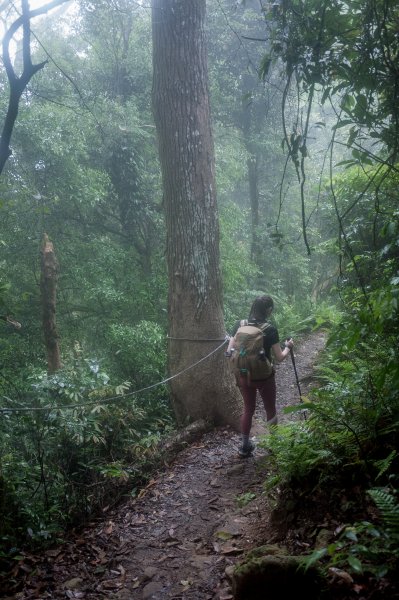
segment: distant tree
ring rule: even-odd
[[[214,174],[214,152],[210,121],[207,62],[204,27],[206,0],[153,0],[152,9],[154,78],[153,83],[153,106],[159,141],[159,151],[163,178],[164,204],[167,232],[167,260],[169,279],[168,315],[169,319],[169,368],[172,374],[183,371],[221,344],[225,333],[222,306],[222,285],[219,264],[219,233]],[[171,389],[175,412],[180,424],[201,418],[211,418],[214,422],[238,425],[239,397],[221,350],[183,375],[171,380]]]
[[[309,277],[298,265],[304,245],[298,238],[301,216],[296,197],[296,173],[286,158],[281,143],[283,135],[281,109],[282,87],[279,68],[268,69],[268,63],[263,58],[265,50],[270,47],[270,36],[265,33],[264,18],[258,2],[232,3],[227,0],[209,1],[208,18],[210,33],[208,46],[211,81],[211,98],[216,148],[218,185],[224,187],[219,195],[223,209],[226,200],[233,200],[245,211],[237,222],[237,230],[233,236],[236,242],[235,247],[244,245],[248,248],[247,254],[255,273],[247,277],[247,286],[251,289],[272,291],[276,294],[277,289],[286,296],[292,296],[294,292],[304,297],[307,293]],[[232,158],[240,151],[240,164],[233,169]]]

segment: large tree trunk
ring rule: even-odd
[[[165,216],[167,229],[167,260],[169,279],[168,313],[169,317],[169,366],[171,374],[180,372],[192,365],[222,344],[225,333],[222,304],[222,285],[219,267],[219,235],[214,174],[214,154],[210,118],[204,26],[206,0],[153,0],[152,16],[153,24],[153,61],[154,67],[153,106],[159,141],[159,150],[163,179]],[[229,371],[222,347],[208,358],[182,375],[171,380],[171,390],[176,416],[181,424],[201,418],[210,419],[217,424],[224,423],[237,427],[241,404],[239,394]]]
[[[56,326],[56,305],[57,273],[58,269],[57,262],[52,242],[49,241],[47,234],[44,234],[42,243],[41,254],[41,276],[40,285],[41,291],[42,313],[43,331],[45,344],[47,352],[48,371],[51,373],[57,371],[61,366],[60,351],[57,331]]]

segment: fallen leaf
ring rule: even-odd
[[[112,532],[114,527],[114,523],[111,521],[108,522],[107,526],[104,531],[105,531],[106,534],[110,535]]]
[[[78,546],[82,546],[86,544],[86,540],[82,538],[80,538],[76,540],[75,543]]]
[[[104,589],[110,590],[113,589],[117,589],[121,587],[123,585],[121,581],[114,579],[116,580],[106,580],[102,582],[101,583],[101,587]]]
[[[233,534],[227,531],[220,530],[215,533],[215,537],[222,540],[228,540],[232,538],[233,536]]]
[[[218,479],[214,479],[210,481],[210,485],[213,487],[221,487],[221,485]]]
[[[342,579],[343,580],[347,583],[349,584],[353,583],[353,579],[351,575],[347,572],[343,570],[339,569],[335,567],[332,567],[328,569],[329,573],[336,578]]]
[[[56,557],[61,553],[61,549],[50,549],[46,551],[45,554],[47,556],[55,558]]]
[[[213,504],[211,503],[217,502],[221,499],[220,498],[219,496],[215,496],[213,497],[207,501],[208,503],[209,504]]]
[[[124,579],[126,575],[126,571],[125,568],[121,565],[119,564],[117,568],[120,574]]]
[[[241,554],[243,551],[243,549],[237,547],[232,545],[226,545],[221,549],[221,553],[224,555],[232,555]]]
[[[14,570],[14,574],[16,575],[17,574],[19,569],[26,573],[31,573],[32,571],[32,567],[21,561],[16,566]]]
[[[94,571],[95,574],[101,574],[105,572],[106,570],[107,569],[103,566],[97,566]]]
[[[230,592],[224,592],[222,591],[219,595],[219,600],[233,600],[234,596],[232,596]]]
[[[83,582],[83,579],[79,577],[76,577],[64,582],[63,586],[65,589],[74,590],[74,589],[79,587]]]

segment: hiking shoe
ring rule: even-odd
[[[253,452],[255,448],[255,446],[250,440],[247,446],[240,446],[238,450],[238,453],[241,458],[246,458],[252,455]]]

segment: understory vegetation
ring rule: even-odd
[[[298,487],[356,492],[357,507],[328,544],[308,552],[308,563],[347,571],[352,577],[369,575],[380,581],[397,573],[399,554],[398,442],[399,396],[399,278],[398,159],[399,137],[398,7],[392,0],[370,0],[338,2],[289,0],[258,9],[258,2],[208,1],[210,91],[214,128],[226,335],[258,294],[271,294],[275,301],[275,320],[282,338],[302,335],[321,328],[327,332],[327,345],[317,368],[315,389],[296,410],[305,410],[307,418],[276,430],[262,442],[272,450],[274,474],[265,484],[266,493],[277,505],[279,489]],[[160,459],[160,443],[177,429],[167,382],[176,374],[168,363],[168,288],[161,178],[150,102],[151,76],[150,12],[128,0],[80,2],[72,25],[66,14],[61,36],[58,17],[37,25],[34,55],[36,62],[53,57],[29,84],[13,136],[13,151],[0,182],[0,569],[7,569],[23,548],[42,548],[126,496],[136,496]],[[54,245],[58,273],[56,319],[62,365],[54,372],[49,371],[43,336],[40,253],[45,233]],[[7,103],[7,76],[1,70],[0,105],[4,113]],[[10,8],[7,19],[17,18]]]
[[[397,20],[398,9],[393,2],[375,0],[359,3],[330,3],[313,1],[305,3],[294,1],[279,6],[271,27],[273,41],[264,61],[266,72],[277,56],[284,60],[287,92],[294,85],[308,108],[300,131],[286,132],[285,141],[297,170],[299,182],[305,181],[304,158],[309,156],[309,131],[314,100],[320,95],[322,105],[330,105],[334,115],[328,158],[329,165],[328,200],[322,203],[324,216],[330,204],[339,231],[335,246],[339,259],[335,306],[339,308],[339,318],[329,327],[327,346],[317,370],[316,388],[301,406],[307,418],[270,436],[264,443],[272,449],[275,463],[275,476],[267,482],[268,493],[274,496],[276,488],[300,490],[311,499],[324,497],[325,514],[335,514],[335,528],[308,553],[307,565],[318,563],[329,580],[342,583],[336,587],[336,597],[360,594],[383,597],[397,594],[398,545],[399,537],[398,458],[399,377],[398,348],[398,225],[397,194],[398,166],[397,159],[398,119],[397,90],[398,72],[391,61],[398,56]],[[336,161],[336,145],[347,148],[347,155]],[[333,246],[327,241],[321,244],[330,253]],[[318,124],[324,129],[325,120]]]

